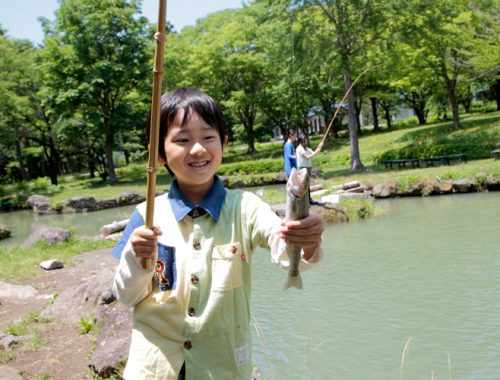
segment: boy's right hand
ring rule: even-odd
[[[157,237],[163,233],[158,226],[153,226],[152,229],[146,228],[144,225],[135,229],[132,234],[131,241],[132,246],[135,253],[136,257],[141,258],[145,258],[150,259],[154,254],[157,242]]]

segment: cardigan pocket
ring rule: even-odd
[[[212,291],[225,291],[241,287],[242,285],[242,267],[241,263],[245,256],[241,251],[240,244],[239,242],[229,244],[220,246],[215,246],[212,252]]]

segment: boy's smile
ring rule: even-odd
[[[195,112],[190,112],[183,126],[180,121],[183,119],[183,113],[179,112],[174,122],[169,128],[166,136],[164,140],[164,145],[166,156],[166,162],[174,174],[183,193],[192,203],[197,204],[201,203],[213,184],[214,180],[214,175],[222,161],[222,146],[220,137],[217,130],[208,124]]]

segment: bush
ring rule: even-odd
[[[273,173],[282,172],[284,169],[284,165],[283,160],[279,159],[262,159],[260,160],[239,162],[223,164],[219,169],[218,172],[219,175],[224,175],[228,176],[233,175],[241,175],[256,174]]]
[[[50,196],[61,192],[62,188],[56,185],[52,185],[49,178],[45,177],[39,177],[30,183],[30,193],[43,195]]]

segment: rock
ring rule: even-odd
[[[119,202],[118,201],[117,199],[111,199],[98,201],[98,207],[99,209],[103,209],[114,208],[120,206]]]
[[[139,193],[137,191],[131,190],[129,191],[125,191],[121,193],[121,194],[116,200],[119,205],[126,205],[135,204],[140,202],[144,200],[144,197],[141,197]]]
[[[41,195],[32,195],[27,199],[27,203],[33,210],[33,212],[43,214],[47,213],[51,208],[50,204],[50,200],[48,197]]]
[[[11,229],[4,225],[0,225],[0,240],[2,240],[11,236]]]
[[[365,191],[364,187],[360,186],[356,187],[352,187],[346,190],[347,193],[363,193]]]
[[[323,190],[323,185],[321,184],[316,184],[314,185],[310,185],[310,191],[311,193],[314,192],[321,190]]]
[[[421,181],[409,186],[408,195],[413,196],[420,196],[423,194],[425,187],[425,182]]]
[[[372,196],[376,198],[383,198],[394,197],[396,192],[396,186],[394,182],[391,181],[383,184],[376,184],[373,188],[371,192]]]
[[[46,260],[42,262],[39,264],[41,268],[47,270],[51,270],[60,269],[64,267],[64,263],[61,261],[56,259],[52,259],[50,260]]]
[[[340,199],[363,199],[368,200],[371,198],[371,194],[368,192],[359,193],[355,192],[343,192],[345,193],[338,194]]]
[[[112,235],[112,234],[123,231],[127,225],[129,220],[130,219],[125,219],[127,220],[117,221],[119,222],[115,221],[113,223],[106,225],[102,226],[100,230],[101,235],[106,236]]]
[[[106,291],[101,295],[101,300],[100,304],[103,305],[107,305],[115,301],[116,299],[116,297],[114,293],[110,290]]]
[[[98,209],[98,203],[96,199],[94,197],[90,196],[83,196],[81,197],[75,197],[71,198],[67,201],[64,204],[65,207],[73,208],[74,209],[78,212],[93,211]]]
[[[488,177],[486,180],[486,184],[485,184],[488,191],[500,191],[500,178]]]
[[[66,241],[72,237],[72,233],[67,229],[55,227],[43,227],[37,229],[31,233],[25,241],[21,245],[21,247],[29,247],[33,245],[37,242],[41,240],[47,242],[45,243],[53,244]]]
[[[279,173],[276,175],[276,179],[277,183],[285,183],[287,182],[287,178],[285,173]]]
[[[348,190],[354,188],[356,188],[360,186],[360,183],[357,181],[352,181],[343,184],[342,187],[343,190]]]
[[[467,193],[476,191],[476,185],[471,180],[467,179],[462,179],[454,181],[452,183],[453,192],[460,193]]]
[[[99,324],[101,332],[97,340],[95,350],[90,360],[89,367],[102,378],[109,378],[110,376],[120,374],[120,368],[122,368],[127,359],[129,349],[132,326],[132,309],[128,308],[122,304],[115,302],[113,305],[101,307],[97,316],[97,323]]]
[[[22,376],[19,373],[19,371],[13,368],[7,366],[1,365],[0,366],[0,380],[23,380]]]
[[[31,339],[31,336],[21,336],[11,335],[13,334],[0,333],[0,350],[7,350],[18,344],[19,342],[26,341]]]
[[[20,285],[14,285],[10,284],[0,281],[0,298],[16,298],[21,299],[32,298],[37,297],[38,293],[36,289],[31,286],[25,285],[26,286]]]
[[[256,195],[262,198],[264,195],[265,197],[266,191],[264,189],[260,189],[256,191]]]
[[[42,316],[50,316],[58,318],[62,320],[74,323],[78,323],[81,318],[86,318],[91,314],[97,315],[97,306],[101,304],[103,295],[110,291],[114,275],[113,268],[109,268],[94,275],[79,285],[71,287],[60,293],[53,303],[42,312]]]
[[[321,202],[325,203],[338,204],[340,200],[340,194],[330,194],[321,197]]]

